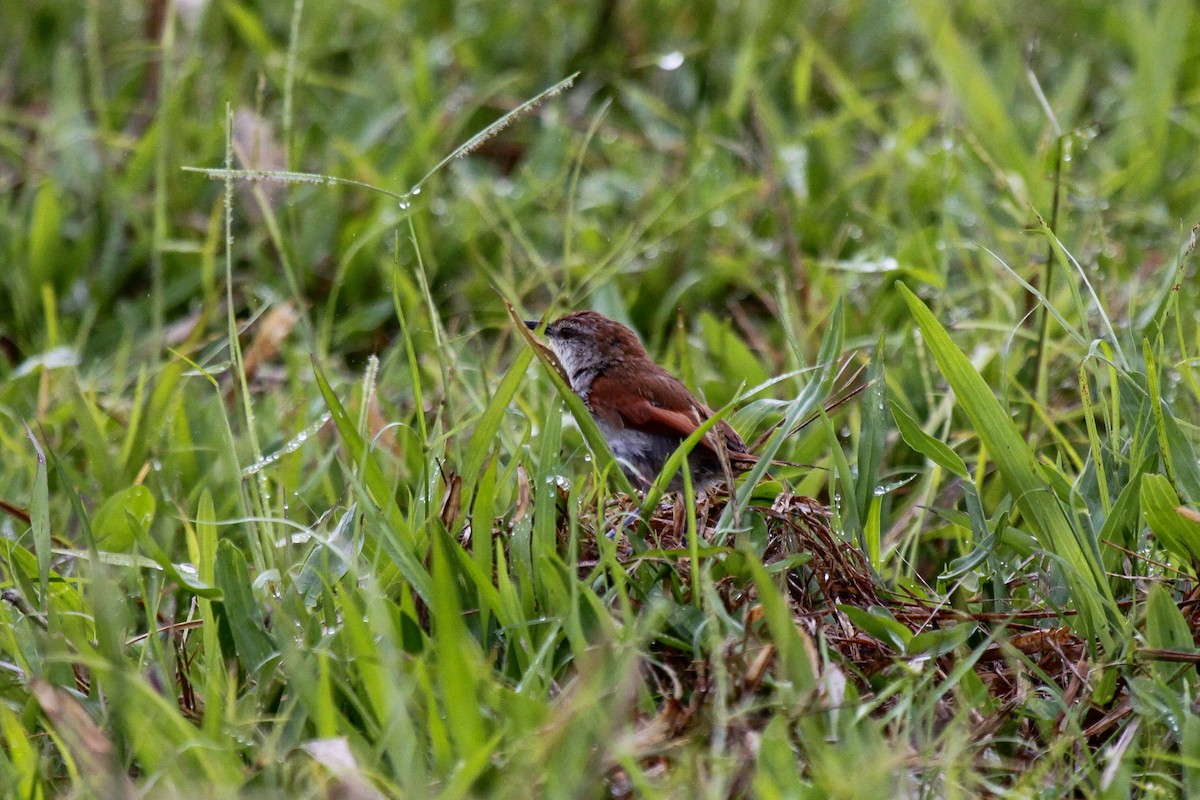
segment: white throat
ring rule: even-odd
[[[586,369],[592,366],[593,359],[588,358],[588,354],[580,348],[550,338],[549,343],[568,377],[572,390],[586,400],[588,394],[590,390],[590,381],[584,384],[578,380]]]

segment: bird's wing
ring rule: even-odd
[[[593,383],[589,398],[598,415],[605,416],[609,423],[654,434],[687,438],[713,413],[706,407],[697,401],[678,380],[665,371],[659,374],[647,376],[636,388],[607,376],[600,376]],[[733,429],[722,420],[700,442],[715,453],[718,449],[715,430],[724,435],[726,449],[735,452],[745,452],[745,444]]]

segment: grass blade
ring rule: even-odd
[[[1100,559],[1096,543],[1085,539],[1083,533],[1072,526],[1030,451],[990,388],[965,356],[957,349],[946,331],[922,301],[901,282],[898,287],[942,373],[954,392],[959,406],[967,416],[985,448],[995,461],[1001,475],[1025,520],[1046,549],[1060,559],[1086,636],[1099,638],[1103,653],[1113,653],[1126,622],[1117,608]]]

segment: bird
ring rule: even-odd
[[[630,481],[645,491],[651,486],[677,447],[714,413],[698,399],[675,376],[654,361],[632,329],[591,309],[567,314],[546,325],[544,336],[561,365],[573,392],[579,396],[592,415],[614,457]],[[725,420],[718,420],[686,457],[694,489],[699,494],[749,468],[757,461],[736,431]],[[682,470],[672,478],[667,491],[678,492],[683,488]],[[537,331],[540,322],[525,320],[526,327]]]

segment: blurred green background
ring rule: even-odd
[[[564,305],[624,309],[653,344],[665,337],[678,307],[727,319],[735,306],[752,319],[775,314],[780,291],[803,299],[798,311],[819,318],[832,295],[847,297],[854,331],[872,339],[900,322],[890,283],[902,276],[962,316],[1015,328],[1028,305],[984,247],[1031,280],[1046,248],[1035,221],[1050,214],[1057,131],[1063,134],[1064,166],[1060,237],[1103,284],[1108,308],[1136,312],[1136,292],[1175,252],[1197,212],[1197,51],[1186,44],[1196,25],[1191,3],[1042,3],[1021,8],[984,3],[613,2],[524,7],[501,3],[306,3],[293,41],[291,4],[85,2],[16,4],[5,11],[0,175],[5,263],[0,309],[9,367],[46,347],[50,287],[61,341],[80,344],[85,361],[104,357],[148,325],[155,333],[219,295],[220,186],[180,168],[223,163],[226,104],[232,108],[246,165],[324,173],[403,191],[460,143],[515,105],[578,70],[576,85],[437,175],[411,209],[434,297],[452,328],[470,333],[501,319],[495,286],[537,311],[555,296]],[[270,185],[268,193],[283,230],[272,241],[247,186],[239,187],[234,230],[238,297],[251,309],[298,292],[317,351],[359,354],[378,350],[395,329],[390,298],[392,237],[401,216],[393,199],[347,187]],[[161,338],[136,336],[143,355],[161,354]],[[297,284],[290,287],[279,262],[287,257]],[[398,254],[410,273],[412,247]]]

